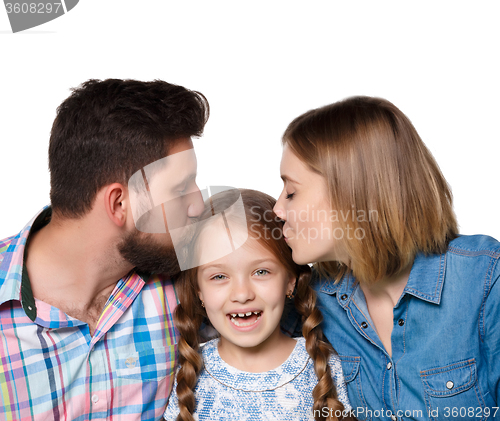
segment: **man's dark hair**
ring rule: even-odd
[[[108,79],[103,81],[91,80],[72,90],[72,94],[58,107],[57,115],[52,127],[49,149],[49,167],[51,175],[51,187],[50,198],[54,212],[64,217],[75,218],[83,216],[91,209],[97,193],[104,186],[115,182],[126,183],[131,175],[143,167],[167,155],[170,148],[180,139],[201,135],[209,115],[209,104],[201,93],[159,80],[148,82],[131,80]]]

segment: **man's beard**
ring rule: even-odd
[[[128,234],[118,245],[118,249],[123,258],[133,265],[139,271],[150,273],[162,273],[170,275],[178,274],[180,270],[175,250],[172,244],[167,245],[159,243],[154,237],[154,235],[149,235],[135,231]]]

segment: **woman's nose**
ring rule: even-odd
[[[285,194],[285,190],[283,190],[276,203],[273,209],[274,213],[281,219],[285,221],[286,221],[286,214],[283,204],[284,206]]]

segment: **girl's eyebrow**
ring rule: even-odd
[[[222,264],[209,264],[208,265],[204,265],[200,268],[202,272],[210,269],[220,269],[224,267],[224,265]]]
[[[264,263],[276,264],[277,262],[273,259],[269,258],[265,258],[263,259],[253,260],[248,264],[253,265],[260,265]],[[217,269],[221,269],[225,268],[225,264],[217,264],[213,263],[215,264],[207,264],[207,265],[200,268],[202,272],[209,270]]]
[[[262,259],[251,261],[252,266],[253,265],[259,265],[265,263],[276,263],[273,259],[267,258],[263,259]]]

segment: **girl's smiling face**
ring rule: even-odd
[[[219,352],[225,361],[230,364],[232,356],[242,355],[243,351],[247,352],[252,349],[258,351],[275,347],[281,339],[280,322],[284,307],[287,292],[294,290],[295,277],[289,273],[277,258],[255,238],[249,237],[245,244],[231,253],[215,261],[199,267],[198,274],[199,298],[203,301],[207,315],[214,327],[220,334]],[[220,235],[220,228],[211,224],[200,234],[198,250],[203,254],[203,243],[204,237],[211,247],[218,247],[217,242],[227,242],[227,235]]]

